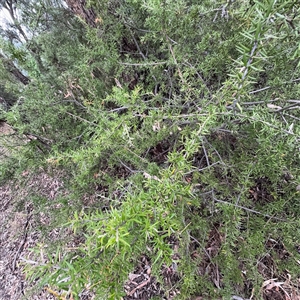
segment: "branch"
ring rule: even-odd
[[[271,86],[269,86],[256,90],[249,92],[249,94],[253,94],[263,91],[267,90],[271,88]]]
[[[268,215],[252,209],[239,205],[229,202],[222,200],[216,199],[214,195],[214,190],[212,190],[204,193],[199,194],[201,195],[205,195],[210,194],[212,195],[212,199],[216,202],[233,206],[235,206],[235,207],[249,212],[273,219],[285,222],[288,220],[280,218]]]
[[[14,64],[11,60],[7,58],[1,53],[0,54],[0,59],[1,59],[6,70],[12,74],[18,81],[25,85],[27,85],[30,81],[30,79],[21,72]]]
[[[207,153],[206,149],[203,143],[202,146],[202,147],[206,160],[208,168],[210,165],[209,159]]]
[[[241,71],[243,71],[243,72],[240,84],[239,84],[237,92],[238,96],[236,100],[236,97],[233,102],[232,108],[233,108],[235,114],[235,108],[239,101],[240,96],[239,93],[239,92],[242,88],[245,80],[249,71],[249,68],[253,60],[255,52],[258,46],[258,42],[259,41],[255,40],[252,48],[247,62],[245,67],[243,67]]]
[[[137,63],[126,63],[120,62],[118,63],[122,65],[135,66],[144,66],[159,65],[163,65],[168,63],[167,61],[163,61],[161,62],[153,62]]]
[[[293,104],[292,104],[288,106],[281,108],[277,110],[273,111],[274,112],[276,113],[281,112],[285,110],[295,109],[296,108],[300,108],[299,104],[300,104],[300,103],[295,103]]]
[[[12,270],[15,271],[16,267],[16,261],[19,255],[23,250],[25,243],[27,239],[28,232],[27,228],[29,224],[30,218],[31,220],[32,215],[28,215],[26,221],[25,225],[24,226],[24,235],[23,240],[18,249],[14,257],[12,264]]]
[[[198,77],[202,82],[206,88],[208,92],[210,95],[211,97],[212,95],[212,94],[209,88],[206,83],[202,77],[193,65],[188,62],[186,62],[182,64],[185,65],[189,66],[189,67],[194,69],[196,74],[197,74]]]
[[[147,57],[145,56],[141,50],[141,49],[135,37],[130,28],[128,28],[132,37],[139,52],[139,53],[145,61],[147,61]],[[157,81],[155,76],[153,74],[152,77],[156,83],[156,81]]]
[[[144,171],[134,170],[129,167],[119,159],[119,161],[121,164],[123,166],[132,173],[137,173],[142,172]]]
[[[94,126],[98,126],[98,124],[91,122],[81,117],[80,117],[68,112],[64,112],[67,114],[73,117],[82,121],[90,124]]]

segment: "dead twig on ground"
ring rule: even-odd
[[[126,295],[131,296],[135,293],[135,292],[145,286],[149,283],[150,283],[151,279],[150,277],[145,281],[143,282],[135,288],[130,292]]]
[[[23,240],[18,249],[14,257],[14,259],[12,263],[12,271],[15,271],[16,267],[16,262],[21,252],[22,252],[27,239],[28,232],[27,227],[28,229],[30,218],[31,220],[32,215],[28,215],[26,222],[24,226],[24,233]]]

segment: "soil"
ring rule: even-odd
[[[32,212],[30,203],[28,203],[24,209],[18,211],[16,208],[16,198],[20,202],[20,197],[24,196],[24,191],[18,190],[18,186],[13,182],[9,182],[0,187],[0,197],[1,201],[0,218],[0,300],[19,300],[23,299],[42,300],[56,299],[51,295],[42,290],[32,295],[28,298],[25,295],[25,291],[29,289],[32,285],[25,279],[24,264],[24,259],[30,255],[29,249],[37,244],[41,237],[40,233],[33,228]]]

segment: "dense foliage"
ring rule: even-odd
[[[27,168],[63,169],[69,193],[59,199],[60,211],[53,211],[53,226],[73,233],[81,241],[73,248],[68,240],[48,247],[47,263],[26,266],[28,276],[57,290],[63,290],[79,299],[84,289],[93,291],[99,299],[118,299],[125,295],[124,284],[142,256],[146,256],[151,262],[152,272],[166,296],[172,289],[181,291],[175,299],[188,299],[194,296],[229,299],[233,295],[262,297],[262,282],[273,277],[285,278],[287,269],[292,281],[298,277],[297,248],[299,242],[299,164],[299,54],[300,6],[297,1],[272,0],[256,1],[111,0],[87,1],[86,10],[95,14],[94,22],[88,22],[58,1],[1,1],[4,6],[11,3],[17,19],[6,30],[2,30],[1,79],[2,118],[12,126],[18,134],[27,136],[29,141],[8,159],[2,161],[1,178],[16,177]],[[269,277],[259,267],[266,257],[272,257],[275,272]],[[285,248],[289,255],[284,259],[279,259],[276,247],[270,247],[270,240]],[[163,270],[167,266],[178,277],[173,283],[166,282]],[[86,194],[97,195],[94,203],[86,205],[82,200]],[[13,71],[13,67],[29,80],[23,81]]]

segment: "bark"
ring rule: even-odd
[[[86,0],[66,0],[66,2],[71,11],[75,14],[81,17],[88,25],[92,27],[96,27],[96,23],[95,22],[96,18],[96,14],[94,10],[91,8],[87,8],[86,5],[87,5]]]
[[[0,59],[1,59],[6,70],[10,73],[20,82],[25,85],[27,85],[30,81],[30,79],[26,76],[17,68],[13,62],[4,56],[5,55],[0,54]]]

